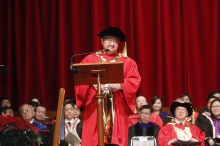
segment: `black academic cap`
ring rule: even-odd
[[[188,116],[191,116],[193,112],[193,108],[191,104],[189,103],[184,102],[184,103],[177,102],[173,102],[170,107],[170,112],[174,115],[175,115],[174,112],[176,108],[180,106],[181,107],[185,107],[186,108],[188,112]]]
[[[99,36],[103,38],[105,36],[110,35],[108,36],[113,36],[119,38],[120,42],[122,42],[126,41],[125,35],[124,34],[119,28],[115,27],[110,27],[106,29],[97,34]]]

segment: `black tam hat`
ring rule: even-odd
[[[99,36],[103,38],[105,36],[110,35],[108,36],[113,36],[119,38],[120,42],[122,42],[126,41],[125,35],[124,34],[119,28],[115,27],[110,27],[106,29],[97,34]]]
[[[171,104],[170,111],[174,116],[174,112],[176,108],[180,106],[181,107],[185,107],[186,108],[188,112],[188,116],[191,116],[193,112],[193,108],[191,104],[189,103],[183,102],[185,103],[176,102],[174,102]]]

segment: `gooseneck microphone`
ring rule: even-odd
[[[70,76],[73,71],[74,73],[73,65],[72,67],[73,62],[73,60],[72,62],[73,57],[78,56],[92,54],[94,54],[100,51],[102,51],[100,50],[99,51],[93,52],[88,52],[79,54],[75,54],[71,57],[70,64]],[[109,49],[106,49],[102,50],[104,52],[108,52],[111,50]]]

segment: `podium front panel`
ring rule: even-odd
[[[88,85],[97,84],[97,79],[91,76],[92,73],[98,73],[96,72],[100,70],[99,75],[101,84],[114,83],[123,83],[124,81],[123,62],[106,62],[104,63],[85,63],[73,64],[73,68],[75,68],[79,71],[78,72],[77,74],[74,74],[74,84],[77,85]]]

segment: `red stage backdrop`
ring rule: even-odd
[[[59,88],[63,87],[66,91],[66,96],[74,97],[73,78],[69,73],[70,58],[74,54],[100,50],[101,49],[100,39],[96,34],[109,26],[117,26],[124,32],[127,38],[128,55],[137,62],[142,79],[139,93],[144,95],[150,100],[155,95],[161,96],[164,100],[165,106],[169,106],[174,99],[181,96],[182,93],[189,93],[193,99],[193,105],[196,107],[206,105],[206,98],[209,92],[213,90],[220,90],[220,63],[219,59],[220,49],[220,0],[0,0],[0,64],[4,64],[7,68],[10,74],[6,75],[0,75],[0,97],[5,96],[12,100],[13,109],[17,110],[20,105],[28,102],[32,96],[37,96],[41,98],[44,105],[50,110],[56,110],[57,105]],[[78,63],[84,56],[79,57],[74,57],[73,62]],[[121,51],[124,44],[121,44],[119,50]]]

